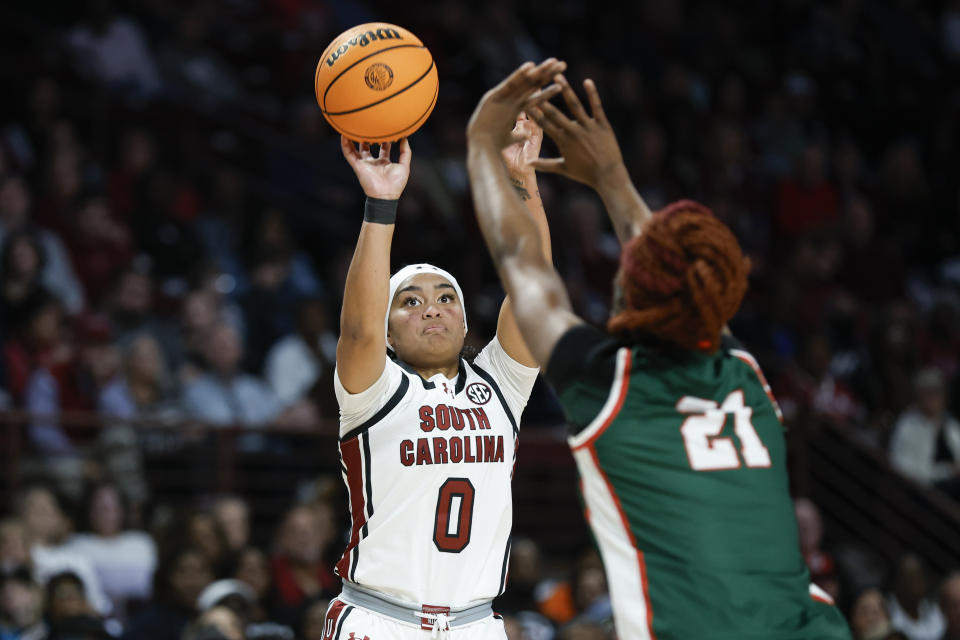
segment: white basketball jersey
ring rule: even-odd
[[[496,597],[505,587],[512,516],[511,481],[516,454],[519,420],[539,370],[525,367],[508,357],[496,338],[469,364],[461,359],[458,377],[451,381],[440,373],[426,381],[406,365],[388,359],[383,376],[370,388],[358,394],[348,394],[336,375],[335,386],[340,408],[340,454],[344,480],[348,489],[352,524],[350,541],[335,570],[343,579],[414,604],[458,608]]]

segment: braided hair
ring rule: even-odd
[[[746,291],[750,260],[743,255],[734,234],[704,206],[691,200],[682,200],[671,204],[656,213],[640,234],[625,245],[621,254],[619,279],[623,308],[608,321],[608,330],[613,333],[643,333],[688,350],[714,352],[719,348],[721,333],[728,320],[736,313]]]

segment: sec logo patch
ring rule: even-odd
[[[474,382],[467,386],[466,390],[466,394],[469,399],[476,404],[483,405],[490,401],[492,394],[491,389],[486,383]]]

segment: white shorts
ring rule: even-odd
[[[452,627],[447,631],[434,635],[432,630],[414,622],[407,623],[362,607],[346,603],[338,598],[333,600],[328,608],[325,620],[323,640],[426,640],[430,639],[465,640],[507,640],[503,621],[499,616],[494,614],[462,626]]]

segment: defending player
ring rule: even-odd
[[[467,325],[461,289],[453,275],[430,265],[410,265],[389,276],[390,252],[397,201],[407,181],[412,153],[408,141],[401,140],[398,163],[390,160],[390,145],[382,145],[378,157],[344,139],[341,148],[367,196],[364,221],[346,280],[334,387],[340,406],[340,448],[352,517],[352,536],[337,569],[345,586],[328,611],[326,638],[424,638],[442,631],[459,640],[506,638],[502,622],[492,615],[491,600],[504,590],[512,515],[510,487],[520,416],[539,372],[514,321],[509,299],[502,305],[496,336],[470,364],[460,357]],[[526,141],[515,143],[497,162],[509,164],[514,180],[527,181],[528,207],[536,225],[541,258],[550,262],[549,232],[529,162],[538,156],[542,134],[531,121],[516,121],[517,131]],[[542,85],[565,66],[553,59],[527,71],[532,81]],[[385,332],[387,346],[396,356],[388,359],[384,343]]]
[[[512,190],[498,157],[515,113],[538,88],[522,67],[482,99],[468,126],[468,170],[480,225],[531,352],[557,392],[573,430],[569,440],[581,477],[586,511],[607,571],[619,639],[829,640],[850,638],[844,620],[824,592],[812,586],[799,550],[785,467],[784,439],[777,407],[754,359],[723,336],[724,325],[736,311],[746,290],[749,265],[731,232],[700,204],[681,200],[652,216],[631,184],[593,84],[585,84],[594,114],[589,117],[563,77],[557,79],[575,119],[569,119],[549,103],[531,112],[557,144],[564,158],[538,161],[535,166],[570,176],[598,190],[624,244],[616,286],[618,304],[605,335],[574,315],[561,279],[541,254],[535,226]]]

